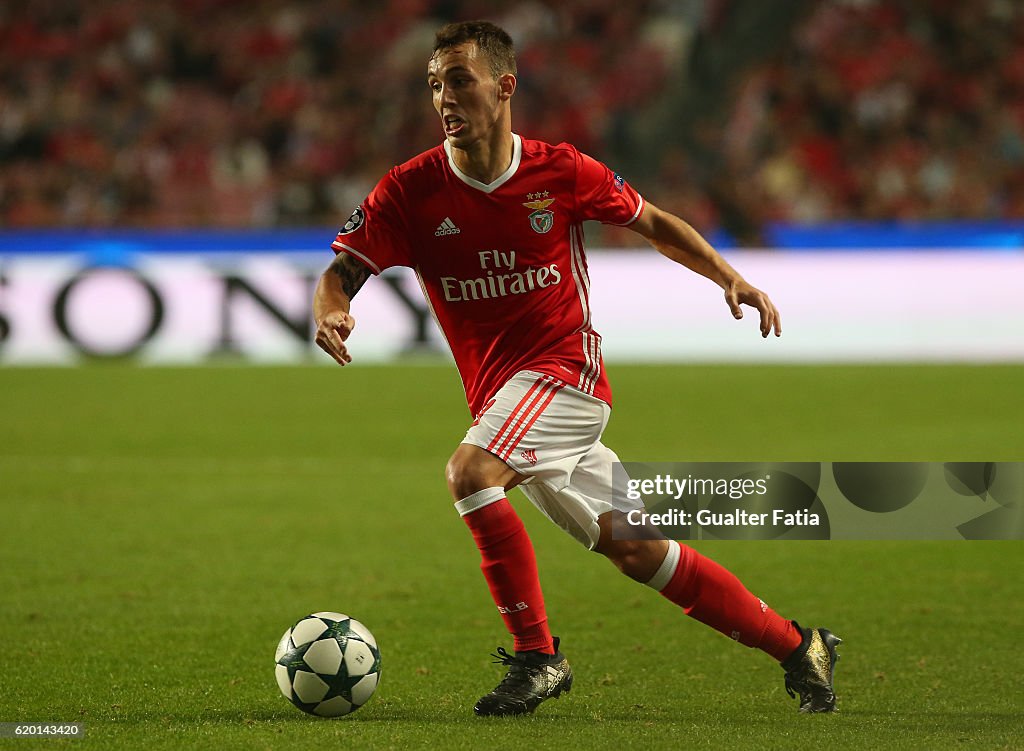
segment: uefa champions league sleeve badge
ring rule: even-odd
[[[339,235],[347,235],[357,230],[364,224],[365,218],[365,213],[360,204],[354,210],[349,218],[339,231]]]

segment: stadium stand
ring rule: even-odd
[[[746,71],[737,89],[725,129],[716,145],[752,194],[750,205],[761,221],[818,222],[836,220],[1018,219],[1024,217],[1024,5],[1008,0],[983,0],[966,4],[952,0],[836,0],[818,3],[796,29],[781,52]]]
[[[759,245],[766,223],[863,219],[1024,218],[1024,8],[1011,0],[794,0],[784,13],[729,0],[576,0],[509,4],[479,0],[387,0],[377,3],[278,0],[10,0],[0,5],[0,227],[259,227],[335,225],[391,165],[440,140],[423,79],[424,61],[440,19],[488,17],[508,27],[519,45],[520,77],[515,128],[534,138],[571,141],[628,174],[651,199],[686,217],[705,233],[725,228],[742,244]],[[631,233],[609,231],[604,241],[625,245]]]
[[[204,0],[151,1],[15,0],[0,7],[0,218],[2,226],[265,226],[331,224],[348,215],[380,175],[394,163],[440,141],[441,131],[431,111],[424,66],[439,19],[490,16],[502,3],[395,0],[380,3]],[[517,103],[517,129],[534,137],[572,141],[585,150],[602,153],[607,123],[624,110],[638,110],[658,96],[681,55],[671,21],[661,16],[658,3],[574,2],[551,6],[529,1],[497,17],[518,39],[522,85]]]

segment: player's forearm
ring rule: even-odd
[[[658,251],[670,259],[713,281],[724,289],[737,280],[742,278],[708,242],[691,226],[683,220],[667,212],[656,210],[650,218],[650,234],[646,237]]]
[[[315,321],[319,324],[329,313],[340,311],[349,314],[351,300],[369,277],[370,271],[367,266],[347,253],[339,253],[321,276],[314,294],[313,308]]]
[[[332,268],[328,268],[321,276],[314,293],[313,304],[313,313],[315,322],[319,325],[329,313],[339,311],[350,313],[351,297],[345,292],[341,280]]]

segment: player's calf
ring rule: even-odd
[[[606,557],[624,574],[638,582],[645,583],[655,575],[665,558],[669,542],[663,540],[602,540],[595,550]]]

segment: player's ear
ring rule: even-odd
[[[499,98],[503,101],[509,100],[512,96],[516,88],[517,82],[515,75],[510,73],[501,75],[498,80],[499,88]]]

